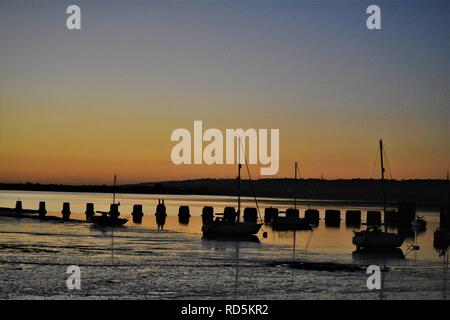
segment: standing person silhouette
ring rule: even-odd
[[[163,230],[164,225],[166,220],[167,215],[166,212],[166,207],[164,203],[164,200],[158,199],[158,203],[155,215],[158,228],[158,230]]]

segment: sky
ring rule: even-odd
[[[170,139],[172,131],[178,128],[193,130],[193,120],[202,120],[204,128],[276,128],[280,130],[280,169],[276,177],[292,177],[294,161],[299,162],[302,178],[378,178],[373,173],[379,138],[384,141],[393,179],[444,178],[450,163],[450,101],[449,88],[450,4],[444,1],[71,1],[0,1],[0,182],[85,183],[110,183],[116,173],[121,183],[202,178],[234,178],[237,170],[233,165],[173,165],[170,156],[174,143]],[[66,6],[76,3],[81,9],[81,30],[67,30],[66,25]],[[372,3],[381,7],[381,30],[368,30],[366,9]],[[253,177],[259,178],[259,166],[251,166]]]

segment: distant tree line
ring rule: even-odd
[[[367,179],[348,179],[334,180],[312,179],[300,179],[296,182],[292,179],[262,179],[253,181],[254,194],[249,180],[241,180],[241,196],[273,197],[280,198],[293,198],[296,194],[297,198],[305,198],[319,200],[355,200],[364,202],[373,201],[378,202],[382,200],[381,189],[379,180]],[[195,180],[172,181],[119,185],[115,187],[111,185],[73,185],[29,183],[0,183],[0,190],[52,191],[67,192],[108,193],[116,192],[121,193],[150,194],[208,195],[224,195],[231,196],[236,194],[237,186],[237,181],[233,179],[199,179]],[[405,200],[425,204],[437,205],[448,201],[449,189],[449,183],[445,180],[386,180],[385,187],[388,202]]]

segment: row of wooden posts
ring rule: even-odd
[[[134,204],[133,209],[132,216],[137,220],[142,219],[143,215],[142,204]],[[61,212],[63,220],[70,220],[71,211],[69,202],[63,202],[63,207]],[[95,214],[94,203],[86,203],[86,209],[85,213],[86,217],[86,220],[90,221]],[[39,201],[39,207],[37,211],[40,217],[45,217],[47,213],[46,206],[46,201]],[[17,199],[15,208],[16,212],[20,212],[24,211],[22,205],[22,201],[18,200]],[[118,204],[110,204],[110,211],[113,215],[118,213]]]
[[[412,202],[399,202],[398,207],[398,211],[386,211],[384,218],[384,224],[395,226],[398,225],[410,225],[416,216],[416,205]],[[325,224],[328,226],[339,226],[341,222],[341,211],[336,209],[325,209]],[[346,210],[345,215],[345,220],[347,225],[362,225],[361,210]],[[380,226],[382,223],[382,215],[381,211],[373,210],[368,210],[366,217],[366,225]],[[306,209],[304,213],[304,218],[310,225],[318,225],[320,219],[319,210],[315,209]],[[264,222],[270,222],[274,217],[278,217],[279,213],[278,208],[265,208]],[[285,212],[285,216],[300,218],[300,213],[298,209],[289,208]]]
[[[392,211],[387,211],[384,217],[385,224],[390,225],[410,225],[416,216],[416,207],[415,203],[409,202],[400,202],[398,205],[398,212]],[[325,209],[325,224],[328,226],[339,226],[341,221],[341,211],[334,209]],[[346,225],[361,225],[361,210],[347,210],[345,214]],[[382,225],[382,215],[380,211],[371,210],[367,211],[366,225]],[[306,209],[304,213],[304,217],[309,224],[318,225],[320,218],[318,209]],[[264,222],[269,223],[275,218],[279,216],[280,211],[277,208],[269,207],[264,210]],[[245,208],[243,217],[244,221],[252,222],[256,222],[258,217],[256,208]],[[141,204],[134,204],[132,214],[134,223],[142,223],[143,211]],[[188,223],[191,216],[190,211],[188,206],[180,206],[178,215],[180,222]],[[202,211],[202,216],[203,222],[210,221],[214,218],[214,211],[213,207],[205,206]],[[63,220],[69,220],[71,214],[70,203],[65,201],[61,212]],[[85,212],[86,220],[90,221],[95,214],[94,203],[87,203]],[[226,207],[224,211],[224,219],[233,220],[236,213],[234,207]],[[300,217],[300,210],[291,208],[285,211],[286,217]],[[39,206],[38,213],[40,217],[44,217],[47,213],[45,201],[40,201]],[[159,201],[157,208],[157,215],[165,215],[165,205]],[[114,213],[118,213],[118,204],[111,204],[110,212]],[[22,203],[19,199],[16,203],[16,211],[22,211]]]

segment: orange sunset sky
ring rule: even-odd
[[[82,31],[68,31],[65,26],[65,4],[58,2],[34,3],[2,0],[0,7],[0,182],[72,183],[76,184],[111,183],[113,175],[117,174],[121,183],[213,177],[234,178],[237,169],[230,165],[173,165],[170,158],[172,131],[177,128],[192,129],[194,120],[202,120],[205,128],[280,128],[280,171],[275,177],[292,177],[294,161],[298,161],[304,178],[370,178],[380,137],[384,141],[393,178],[445,178],[450,159],[449,102],[449,4],[443,1],[420,2],[413,6],[403,2],[380,2],[383,10],[383,30],[371,31],[366,28],[365,2],[329,3],[325,10],[320,2],[113,2],[79,2],[82,12]],[[259,177],[259,166],[251,166],[253,177]]]

